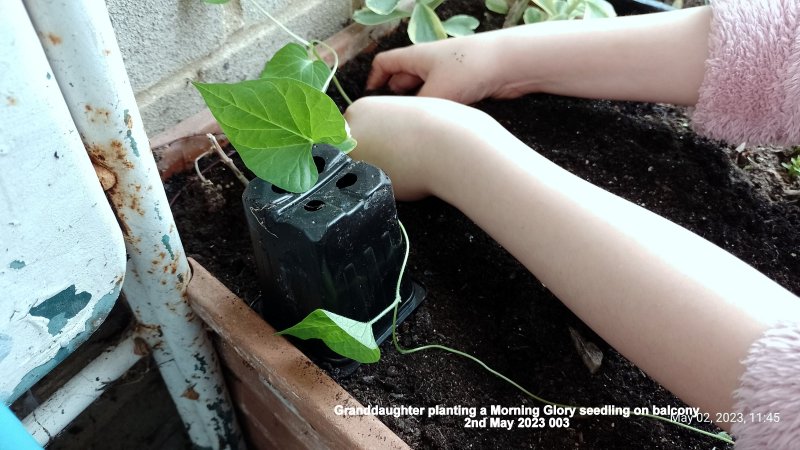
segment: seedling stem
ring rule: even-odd
[[[206,135],[212,145],[212,147],[218,154],[221,160],[226,166],[230,168],[239,181],[247,188],[249,181],[238,168],[235,164],[233,160],[225,153],[219,144],[216,138],[213,134],[209,133]],[[194,164],[197,166],[197,159]]]

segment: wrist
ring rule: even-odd
[[[490,42],[493,59],[487,66],[491,73],[490,77],[496,89],[493,98],[514,98],[527,94],[545,91],[547,84],[546,72],[551,62],[547,61],[545,53],[547,49],[543,47],[549,29],[551,35],[555,28],[546,23],[533,25],[524,25],[488,33],[493,35]]]

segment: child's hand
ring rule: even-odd
[[[392,50],[377,55],[373,63],[373,67],[367,82],[367,89],[376,89],[387,85],[394,92],[403,94],[412,93],[418,89],[419,96],[444,98],[469,105],[487,97],[508,98],[520,95],[505,91],[501,79],[502,68],[498,60],[503,52],[495,33],[483,33],[475,36],[449,39]]]
[[[451,174],[447,173],[453,165],[453,158],[465,157],[471,153],[478,152],[482,143],[491,142],[496,134],[508,134],[505,130],[488,115],[473,108],[450,101],[430,98],[408,97],[375,97],[362,97],[346,110],[345,117],[358,144],[350,156],[363,160],[380,168],[389,175],[392,181],[396,197],[401,200],[415,200],[431,195],[440,195]]]

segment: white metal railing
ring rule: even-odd
[[[0,76],[14,80],[17,84],[0,83],[0,92],[12,98],[0,111],[0,141],[11,142],[0,149],[0,198],[9,214],[47,210],[43,215],[23,214],[24,219],[0,220],[4,238],[8,229],[18,233],[6,244],[13,254],[35,254],[35,268],[47,273],[65,272],[74,283],[70,298],[50,309],[43,308],[41,321],[30,312],[43,304],[36,281],[25,277],[30,259],[11,259],[9,268],[0,273],[0,293],[6,284],[18,286],[17,295],[0,299],[0,311],[16,311],[27,319],[0,325],[0,355],[7,335],[9,355],[18,350],[17,324],[38,323],[37,334],[27,337],[36,347],[45,336],[42,330],[69,324],[84,340],[107,314],[121,284],[120,262],[127,260],[122,291],[138,322],[135,334],[148,344],[195,447],[209,448],[241,448],[242,442],[216,356],[200,321],[191,310],[184,294],[191,274],[153,158],[104,2],[93,0],[12,0],[4,2],[0,16],[0,33],[4,50],[0,57]],[[136,352],[132,334],[97,359],[22,422],[39,442],[44,444],[82,410],[87,401],[76,402],[76,392],[95,393],[100,385],[79,378],[114,380],[142,356]],[[86,296],[73,300],[84,293],[102,303],[102,315],[86,312],[87,306],[72,314]],[[107,290],[106,297],[76,287],[88,279],[98,280]],[[54,364],[52,355],[46,363],[23,375],[29,381],[37,379]],[[108,175],[105,197],[89,160]],[[63,241],[65,228],[73,231],[63,246],[35,241],[36,227],[42,240]],[[72,221],[54,231],[47,227],[68,212]],[[61,184],[78,180],[88,185],[84,190],[72,192]],[[72,339],[57,332],[58,344],[72,351]],[[74,247],[86,248],[87,260],[69,255]],[[23,383],[4,399],[7,403],[32,383]],[[64,207],[65,199],[90,198],[79,205]],[[117,269],[113,277],[92,265],[109,266]],[[76,159],[75,167],[65,168],[66,155]],[[27,116],[16,115],[14,108],[25,106]],[[42,91],[47,93],[46,101],[32,101]],[[97,221],[114,226],[98,230]],[[59,305],[67,310],[66,318],[55,307]],[[19,61],[24,61],[25,72],[19,72]],[[41,138],[31,145],[31,133]]]

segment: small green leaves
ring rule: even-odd
[[[791,177],[800,177],[800,156],[797,156],[790,159],[788,163],[783,163],[781,164],[788,172]]]
[[[231,84],[195,84],[223,130],[241,156],[245,165],[259,177],[285,190],[292,192],[305,192],[316,183],[318,176],[311,154],[312,145],[318,143],[339,145],[348,139],[343,118],[336,105],[327,95],[303,82],[287,78],[267,78]]]
[[[325,63],[319,60],[311,60],[308,55],[307,50],[303,46],[294,43],[290,43],[281,48],[266,64],[260,75],[260,78],[290,78],[304,82],[321,91],[325,91],[331,74],[331,71]]]
[[[440,20],[434,11],[427,5],[423,3],[416,3],[412,12],[411,19],[408,26],[408,34],[411,41],[415,43],[429,42],[444,39],[448,36]]]
[[[399,0],[366,0],[365,4],[368,9],[377,14],[382,15],[388,15],[394,11],[398,4]]]
[[[357,23],[368,26],[372,26],[381,24],[408,17],[410,17],[410,13],[406,11],[396,9],[398,5],[398,0],[367,0],[364,8],[354,12],[353,19]]]
[[[442,22],[444,29],[448,35],[456,37],[457,36],[464,36],[474,34],[474,30],[479,26],[479,21],[474,17],[467,15],[456,15]]]
[[[372,326],[368,323],[356,321],[322,309],[316,309],[299,323],[277,334],[284,335],[291,335],[303,339],[320,339],[331,349],[341,355],[355,360],[362,363],[374,363],[380,359],[380,351],[373,335]]]
[[[537,8],[532,7],[528,7],[525,11],[523,15],[523,23],[528,24],[535,23],[545,21],[547,17],[545,13],[541,10]]]
[[[408,37],[414,43],[420,43],[444,39],[448,36],[462,36],[472,34],[479,24],[478,20],[473,17],[465,15],[459,15],[452,17],[443,23],[436,14],[434,10],[442,4],[444,0],[416,0],[412,12],[398,9],[399,0],[367,0],[365,7],[355,12],[353,16],[354,21],[363,25],[372,26],[392,21],[397,19],[410,18],[408,26]],[[506,0],[493,0],[504,2]]]
[[[354,21],[360,24],[368,26],[373,26],[408,17],[410,17],[410,13],[400,10],[396,10],[389,14],[383,15],[378,14],[367,8],[363,8],[354,12],[353,19]]]
[[[202,0],[206,3],[213,4],[223,4],[228,2],[230,0]]]
[[[601,18],[617,16],[612,6],[607,0],[529,0],[534,4],[526,8],[522,16],[523,22],[527,24],[546,21]],[[486,7],[491,11],[503,14],[508,14],[509,8],[506,0],[485,0]]]
[[[488,10],[498,14],[503,14],[503,15],[507,14],[509,10],[509,6],[507,0],[485,0],[485,6]]]

